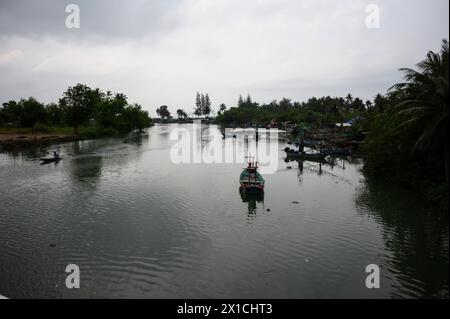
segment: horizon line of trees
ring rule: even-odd
[[[152,124],[152,120],[139,104],[129,104],[126,95],[119,93],[114,94],[110,91],[104,92],[98,88],[94,89],[82,84],[78,84],[67,89],[57,103],[44,104],[31,97],[27,99],[22,99],[18,101],[10,101],[2,104],[0,108],[0,126],[32,128],[37,128],[44,131],[49,127],[63,127],[68,126],[73,127],[75,135],[79,133],[79,128],[83,126],[93,126],[97,128],[99,132],[108,135],[119,133],[125,133],[137,130],[141,131]]]
[[[211,100],[208,93],[203,93],[197,92],[195,101],[195,105],[193,115],[199,117],[203,116],[207,119],[213,113]],[[167,105],[163,105],[156,109],[157,115],[164,121],[174,119]],[[189,115],[183,108],[177,108],[176,113],[179,120],[185,120],[189,119]],[[219,107],[219,114],[225,112],[227,108],[225,104],[222,103]]]
[[[244,124],[252,122],[262,123],[291,121],[301,125],[307,123],[312,124],[327,125],[345,121],[354,117],[374,107],[377,100],[382,96],[378,95],[373,102],[368,100],[364,102],[361,98],[354,98],[350,93],[345,97],[332,97],[328,96],[319,98],[313,97],[303,102],[293,102],[291,99],[283,97],[280,101],[274,100],[272,102],[260,104],[252,100],[249,93],[245,99],[240,95],[236,106],[227,110],[226,107],[218,113],[218,121],[223,124],[237,123],[238,124]]]

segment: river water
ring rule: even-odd
[[[283,132],[267,134],[257,142],[240,130],[225,140],[212,138],[220,134],[217,126],[206,126],[200,129],[187,125],[156,125],[142,135],[58,144],[0,153],[0,295],[12,298],[411,298],[448,297],[448,260],[449,234],[448,217],[437,214],[421,202],[419,197],[388,184],[367,180],[361,172],[363,161],[357,158],[339,159],[323,164],[312,162],[285,162],[283,153],[287,140]],[[201,151],[215,145],[228,153],[241,148],[248,154],[255,145],[272,151],[272,169],[262,173],[267,182],[264,196],[246,196],[239,191],[239,176],[244,166],[242,154],[237,151],[235,163],[177,163],[175,128],[180,128],[192,136]],[[80,289],[66,289],[66,267],[74,263],[80,268]],[[366,288],[366,267],[372,263],[380,268],[380,289]],[[40,165],[39,159],[55,149],[65,158],[57,164]]]

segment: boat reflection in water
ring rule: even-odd
[[[286,157],[284,161],[286,162],[284,163],[297,162],[298,164],[298,172],[299,170],[298,176],[300,180],[304,172],[305,166],[305,162],[317,163],[318,164],[318,168],[313,169],[313,167],[308,165],[307,169],[315,171],[319,177],[323,173],[322,169],[322,165],[327,164],[326,160],[311,160],[313,159],[305,160],[296,158]]]
[[[243,203],[248,203],[248,219],[251,220],[256,216],[258,210],[258,206],[257,203],[261,203],[263,204],[261,209],[264,211],[264,192],[263,190],[251,192],[247,192],[245,188],[241,186],[239,189],[240,195]]]

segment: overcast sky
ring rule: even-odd
[[[423,58],[428,50],[439,50],[441,38],[448,38],[449,22],[449,0],[443,0],[157,0],[94,0],[0,0],[0,102],[32,96],[44,102],[57,101],[67,87],[79,83],[127,94],[131,103],[139,103],[153,115],[158,106],[166,104],[173,113],[178,107],[192,112],[197,91],[210,93],[214,110],[221,102],[231,106],[236,104],[239,94],[250,94],[259,103],[287,97],[301,102],[312,96],[343,96],[349,93],[370,100],[378,92],[384,93],[390,86],[401,78],[398,68],[412,66]],[[81,12],[80,29],[67,29],[65,8],[68,3],[78,4]],[[381,10],[379,30],[366,27],[366,5],[376,3]]]

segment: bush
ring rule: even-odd
[[[82,139],[95,139],[99,137],[100,136],[98,128],[93,126],[89,126],[91,127],[86,127],[80,128],[79,134]]]
[[[113,136],[117,136],[121,134],[120,133],[119,131],[113,128],[109,127],[89,126],[88,127],[84,127],[80,128],[80,132],[79,134],[82,139],[95,139],[101,137]]]
[[[47,133],[49,132],[49,128],[48,126],[41,123],[37,123],[33,126],[32,131],[34,133],[38,132],[41,133]]]
[[[104,128],[100,129],[100,132],[99,132],[101,136],[115,136],[119,135],[119,131],[116,130],[116,129],[108,127],[109,128]]]

